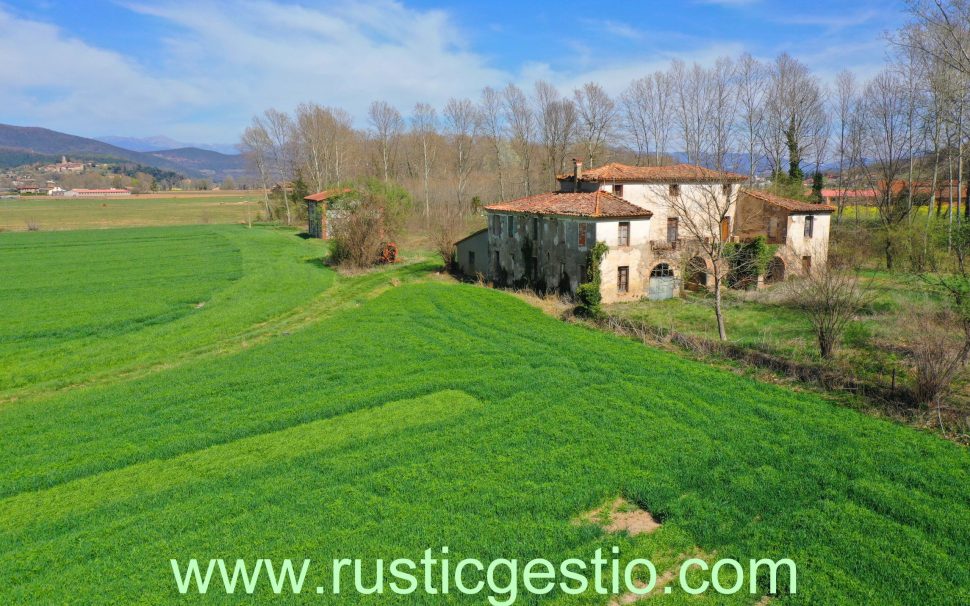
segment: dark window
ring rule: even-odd
[[[533,217],[532,220],[532,226],[533,240],[537,240],[539,236],[539,221],[537,217]]]
[[[680,195],[680,185],[678,184],[670,184],[669,189],[669,195],[672,197],[676,197]]]
[[[731,196],[732,190],[732,185],[730,184],[723,184],[722,187],[722,192],[724,196],[729,197]]]
[[[811,272],[812,262],[812,256],[802,256],[802,265],[803,273],[807,275]]]
[[[678,218],[667,218],[667,239],[668,243],[673,243],[677,241],[678,237],[679,223]]]
[[[514,216],[510,214],[507,218],[507,233],[508,237],[512,237],[514,233]]]
[[[652,269],[650,276],[653,277],[673,277],[674,274],[672,268],[668,264],[664,263],[660,263]]]
[[[501,266],[500,265],[500,255],[499,251],[495,251],[494,254],[494,272],[498,272]]]
[[[618,197],[622,197],[623,195],[623,185],[621,184],[616,184],[612,186],[612,193]]]
[[[475,271],[475,252],[473,251],[469,251],[468,254],[468,264],[469,268],[471,271]]]
[[[578,247],[585,247],[587,244],[587,223],[578,223]]]
[[[630,222],[620,222],[618,230],[618,246],[629,246],[630,236]]]
[[[501,217],[498,215],[492,215],[492,234],[496,236],[501,236]]]
[[[618,279],[617,288],[619,293],[627,293],[629,289],[629,266],[622,266],[618,268]]]
[[[814,224],[814,216],[810,215],[805,217],[804,237],[809,238],[813,238]]]

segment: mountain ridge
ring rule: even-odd
[[[219,179],[231,175],[235,177],[245,175],[245,165],[242,157],[192,147],[142,152],[134,151],[94,139],[77,136],[41,127],[0,124],[0,156],[42,162],[64,155],[78,160],[99,161],[112,160],[143,165],[176,172],[188,177],[197,178],[205,177]]]

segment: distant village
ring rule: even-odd
[[[161,180],[154,175],[140,170],[132,173],[120,170],[117,164],[74,161],[63,155],[59,162],[43,165],[21,166],[0,171],[0,197],[47,196],[61,198],[87,198],[127,196],[161,190],[181,189],[186,190],[219,190],[219,186],[206,179],[185,179],[174,173],[166,174],[168,178]]]

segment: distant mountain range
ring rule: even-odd
[[[239,155],[231,155],[194,147],[183,147],[142,152],[129,149],[94,139],[76,136],[38,127],[25,127],[0,124],[0,166],[16,166],[29,163],[57,161],[63,155],[77,161],[120,162],[138,164],[176,172],[191,178],[208,177],[219,181],[227,176],[237,177],[246,174],[245,160]]]
[[[220,153],[228,155],[237,155],[238,151],[235,145],[229,144],[208,144],[183,142],[161,135],[140,138],[108,135],[93,138],[96,140],[129,150],[139,152],[152,152],[186,148],[196,148]]]

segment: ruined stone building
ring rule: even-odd
[[[574,294],[586,277],[589,255],[594,243],[604,242],[608,249],[600,264],[603,302],[674,297],[683,288],[704,288],[712,268],[708,259],[697,253],[703,241],[742,241],[762,234],[776,250],[764,280],[778,280],[823,266],[827,260],[829,219],[834,207],[812,204],[740,188],[746,176],[685,164],[657,167],[639,167],[613,163],[584,172],[582,162],[576,162],[573,174],[558,176],[559,190],[485,206],[487,227],[457,242],[457,264],[465,275],[482,277],[497,284]]]

